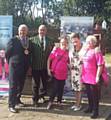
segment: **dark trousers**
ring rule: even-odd
[[[38,102],[39,98],[40,82],[40,79],[42,81],[43,89],[43,90],[46,94],[47,90],[47,70],[43,69],[45,70],[32,70],[33,82],[33,87],[32,85],[33,89],[32,88],[33,92],[33,100],[34,102]]]
[[[98,114],[99,110],[99,106],[100,92],[100,86],[98,85],[85,84],[86,88],[87,95],[88,99],[89,109]]]
[[[25,73],[20,75],[19,73],[19,75],[14,72],[15,73],[11,74],[11,77],[9,74],[9,107],[15,107],[16,104],[20,102],[20,99],[24,85],[25,81]]]
[[[55,78],[53,78],[54,82],[53,83],[51,94],[49,100],[51,102],[53,102],[55,97],[57,96],[57,102],[60,102],[61,104],[62,100],[63,92],[64,90],[65,80],[58,80]]]

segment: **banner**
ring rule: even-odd
[[[9,88],[9,82],[5,80],[0,80],[0,96],[8,96]]]
[[[0,49],[2,49],[6,47],[7,43],[12,36],[12,32],[13,28],[12,24],[13,20],[12,21],[12,16],[0,16]]]
[[[12,21],[12,16],[0,16],[0,96],[8,96],[9,86],[8,75],[9,71],[8,64],[5,57],[5,49],[9,40],[12,36],[13,24],[12,26],[13,19]]]
[[[81,41],[84,42],[86,37],[88,34],[92,34],[93,31],[94,17],[79,17],[67,16],[63,16],[59,19],[61,20],[60,33],[61,34],[68,34],[69,35],[73,32],[79,33],[81,38]]]

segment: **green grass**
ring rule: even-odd
[[[106,53],[105,56],[106,63],[111,64],[111,53]]]

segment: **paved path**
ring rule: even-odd
[[[87,104],[87,99],[84,98],[82,102],[82,110],[77,112],[70,110],[70,106],[71,107],[73,103],[72,98],[68,99],[65,99],[64,103],[62,107],[60,107],[56,105],[50,110],[48,110],[46,109],[47,103],[40,103],[40,106],[36,108],[32,106],[32,103],[31,96],[23,96],[22,98],[24,102],[26,105],[26,107],[18,108],[20,112],[18,114],[14,114],[9,112],[8,109],[7,100],[8,102],[7,98],[0,98],[0,120],[91,120],[90,118],[90,114],[84,114],[83,110],[86,108]],[[111,120],[111,81],[108,87],[108,88],[103,87],[102,90],[102,97],[100,103],[100,113],[99,118],[96,119],[99,120]],[[107,65],[108,68],[110,68],[109,71],[109,73],[111,73],[111,69],[110,67],[111,65]]]
[[[16,114],[12,113],[10,113],[7,109],[7,98],[1,99],[0,100],[0,120],[91,120],[90,118],[90,114],[84,114],[83,109],[84,111],[84,109],[87,105],[87,100],[85,99],[84,98],[82,102],[83,107],[81,111],[75,112],[71,110],[70,111],[70,107],[73,103],[74,102],[70,99],[71,100],[66,99],[64,102],[62,107],[56,105],[55,104],[51,110],[48,110],[46,109],[47,103],[40,103],[39,107],[36,108],[32,106],[31,100],[31,96],[26,96],[22,97],[22,98],[26,105],[26,107],[18,108],[20,112]],[[100,102],[100,115],[98,119],[96,120],[111,120],[111,116],[109,119],[107,119],[111,112],[111,103],[109,99],[105,98]]]

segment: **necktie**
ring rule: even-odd
[[[24,47],[26,44],[26,39],[23,39]]]
[[[25,46],[26,44],[26,39],[24,38],[20,41],[22,41],[22,45]]]
[[[44,51],[44,45],[43,38],[41,38],[41,47]]]

